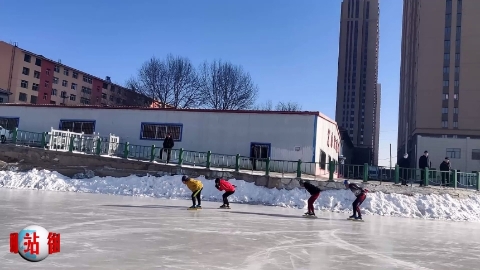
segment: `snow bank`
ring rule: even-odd
[[[27,172],[0,171],[0,187],[16,189],[31,189],[123,195],[157,197],[172,199],[190,199],[191,192],[181,183],[181,176],[166,176],[160,177],[148,176],[144,177],[132,176],[122,178],[106,177],[98,177],[79,179],[71,179],[56,172],[32,170]],[[398,194],[387,194],[379,192],[369,194],[362,207],[365,214],[460,221],[480,221],[480,196],[473,195],[466,199],[455,199],[448,195],[421,195],[409,196]],[[231,183],[237,186],[237,192],[228,198],[232,202],[261,204],[275,206],[305,209],[308,195],[304,189],[285,190],[269,189],[239,180],[231,179]],[[333,190],[323,192],[315,204],[315,209],[337,212],[350,212],[354,196],[349,190]],[[215,189],[214,182],[201,177],[197,178],[204,183],[203,199],[207,201],[221,201],[221,192]]]

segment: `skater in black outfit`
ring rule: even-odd
[[[356,196],[356,200],[352,203],[353,209],[353,215],[349,217],[349,219],[362,220],[362,216],[360,208],[360,206],[366,198],[366,193],[367,195],[368,190],[362,188],[358,185],[354,183],[349,183],[349,181],[345,179],[344,184],[346,188],[346,189],[350,189],[354,194]],[[358,212],[358,217],[357,215]]]
[[[305,188],[310,194],[311,196],[308,200],[308,212],[303,215],[308,216],[315,216],[314,208],[313,203],[317,200],[320,195],[321,189],[316,186],[312,185],[310,182],[302,180],[299,181],[300,186]]]

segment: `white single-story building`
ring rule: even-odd
[[[51,128],[91,134],[95,132],[107,137],[110,133],[120,137],[120,141],[136,145],[157,146],[161,147],[166,134],[171,133],[177,149],[181,148],[192,151],[207,152],[232,155],[239,154],[250,158],[252,146],[258,150],[260,159],[269,157],[273,160],[299,160],[318,163],[318,175],[325,166],[319,164],[338,159],[340,148],[340,134],[336,122],[318,112],[236,111],[202,110],[114,107],[38,105],[27,104],[0,104],[0,126],[34,132],[49,132]]]
[[[424,151],[428,151],[429,155],[429,159],[431,163],[431,167],[438,170],[441,163],[447,156],[450,161],[452,169],[458,170],[462,172],[467,172],[480,171],[480,139],[475,139],[467,137],[463,138],[432,137],[417,135],[416,142],[416,148],[415,167],[418,168],[418,159],[423,155]]]

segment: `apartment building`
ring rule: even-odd
[[[415,149],[420,147],[418,137],[429,138],[442,138],[473,139],[480,138],[480,92],[478,88],[478,76],[480,72],[480,16],[480,1],[468,0],[451,0],[433,1],[405,0],[403,8],[403,25],[402,34],[398,134],[398,143],[397,156],[401,157],[406,151],[412,159],[412,166],[417,165],[418,156],[416,152],[433,151],[433,149]],[[443,147],[450,148],[455,145],[447,145],[453,140],[445,140]]]
[[[153,100],[126,88],[112,83],[109,77],[102,79],[63,64],[59,61],[54,61],[45,57],[20,48],[15,44],[10,44],[0,41],[0,103],[20,103],[43,104],[70,105],[127,106],[152,106]]]
[[[379,130],[380,118],[380,93],[381,89],[378,83],[378,60],[379,38],[379,0],[342,0],[341,8],[339,50],[336,109],[335,119],[338,125],[347,131],[354,146],[355,150],[353,163],[358,164],[368,163],[378,165]]]

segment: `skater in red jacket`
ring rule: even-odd
[[[358,185],[354,183],[349,183],[349,181],[345,179],[344,184],[346,188],[346,189],[350,189],[354,194],[356,196],[356,200],[352,203],[353,209],[353,215],[348,218],[348,219],[362,221],[362,216],[360,208],[360,206],[366,198],[366,193],[367,195],[368,190],[362,188]],[[358,212],[358,217],[357,215]]]
[[[234,194],[236,186],[234,185],[233,185],[226,180],[224,179],[216,178],[215,181],[215,187],[220,191],[224,191],[226,192],[222,195],[223,199],[223,205],[219,207],[222,208],[230,209],[228,198],[230,195]]]
[[[308,212],[303,215],[306,216],[316,217],[314,209],[314,203],[318,198],[320,196],[321,190],[317,186],[313,185],[309,182],[308,181],[300,180],[299,182],[300,186],[305,188],[310,194],[311,195],[309,199],[308,200]]]

